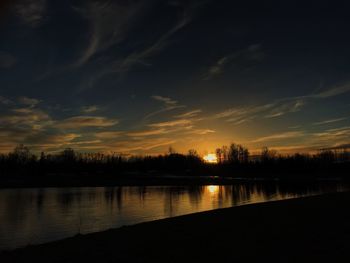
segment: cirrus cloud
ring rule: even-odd
[[[64,129],[77,129],[87,127],[108,127],[113,126],[119,123],[119,121],[115,119],[111,119],[106,117],[94,116],[74,116],[76,117],[71,117],[63,120],[56,123],[56,127]]]

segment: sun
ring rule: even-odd
[[[217,163],[218,161],[217,162],[217,158],[216,154],[214,154],[210,153],[210,154],[205,155],[203,158],[205,162],[210,163]]]

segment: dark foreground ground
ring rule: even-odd
[[[79,236],[52,243],[30,247],[0,254],[0,262],[141,262],[350,262],[350,213],[348,213],[350,202],[350,192],[311,197],[224,209],[156,221],[99,233]]]

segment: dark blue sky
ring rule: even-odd
[[[242,143],[254,151],[266,145],[282,152],[311,151],[325,147],[336,147],[349,143],[350,135],[350,54],[349,17],[350,5],[345,1],[176,1],[138,0],[108,1],[86,0],[82,1],[19,0],[15,1],[2,1],[0,15],[0,151],[8,151],[19,143],[24,143],[36,151],[58,151],[68,146],[83,151],[108,151],[134,153],[163,153],[170,146],[181,152],[195,147],[201,154],[214,151],[215,147],[232,142]]]

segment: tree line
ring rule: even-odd
[[[340,151],[332,150],[322,150],[314,154],[305,154],[281,155],[265,146],[258,155],[251,155],[246,147],[233,143],[228,146],[223,146],[216,149],[217,164],[206,163],[196,150],[189,150],[187,154],[179,154],[172,148],[165,154],[154,156],[130,156],[114,153],[110,154],[98,153],[81,153],[69,148],[55,154],[48,154],[43,152],[39,155],[33,154],[28,147],[19,144],[12,152],[5,154],[0,154],[0,175],[24,174],[39,175],[62,174],[109,174],[113,175],[124,174],[163,174],[224,176],[244,178],[313,178],[317,177],[332,178],[346,178],[346,173],[350,167],[350,153],[345,149]]]

